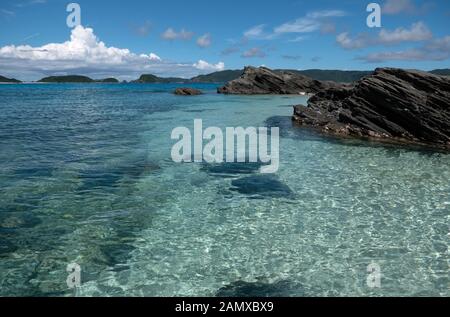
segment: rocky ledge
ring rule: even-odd
[[[196,89],[190,88],[179,88],[174,91],[175,96],[176,95],[189,96],[201,95],[202,93],[202,91]]]
[[[320,92],[309,99],[308,106],[295,106],[293,119],[301,125],[317,128],[324,132],[341,136],[348,136],[367,137],[385,140],[432,145],[449,149],[450,145],[450,77],[440,76],[420,71],[385,68],[375,69],[374,74],[363,78],[352,87],[333,88]]]
[[[228,83],[225,86],[218,88],[218,93],[227,94],[241,94],[245,95],[266,94],[289,94],[316,93],[325,89],[333,87],[342,87],[342,85],[332,82],[326,82],[315,80],[302,75],[287,71],[273,71],[264,67],[255,68],[250,66],[245,68],[243,75],[239,78]]]

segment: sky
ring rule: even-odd
[[[228,69],[240,69],[247,65],[262,66],[277,69],[320,69],[369,70],[379,67],[396,67],[428,70],[440,68],[449,68],[450,50],[450,0],[315,0],[279,0],[275,1],[251,0],[230,0],[226,1],[200,0],[185,1],[179,0],[77,0],[80,8],[80,25],[71,28],[67,23],[69,1],[57,0],[0,0],[0,75],[26,80],[36,80],[44,76],[74,74],[86,75],[95,78],[114,77],[127,80],[136,78],[142,73],[189,78],[201,74]],[[367,5],[372,2],[379,4],[381,11],[381,28],[367,26]]]

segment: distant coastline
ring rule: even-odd
[[[200,75],[192,78],[164,77],[160,77],[152,74],[143,74],[138,79],[127,82],[122,80],[122,82],[115,78],[93,79],[89,77],[80,75],[54,76],[46,77],[34,82],[23,82],[14,78],[9,78],[0,76],[0,83],[7,83],[11,84],[24,83],[105,83],[109,84],[114,83],[140,83],[144,84],[153,83],[171,83],[176,84],[205,83],[225,83],[237,79],[243,74],[244,70],[225,70],[204,75]],[[374,71],[328,70],[313,69],[305,70],[290,70],[278,69],[277,71],[288,71],[300,75],[306,76],[314,80],[327,81],[332,81],[340,83],[351,83],[357,81],[366,76],[371,75]],[[436,69],[427,72],[437,75],[446,76],[450,76],[450,69]]]

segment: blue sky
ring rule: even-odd
[[[326,0],[309,1],[293,0],[263,1],[249,0],[210,1],[202,0],[185,1],[95,0],[77,0],[81,8],[81,26],[74,30],[66,25],[68,0],[1,0],[0,5],[0,74],[27,80],[34,80],[44,75],[80,73],[96,77],[113,76],[125,79],[134,78],[141,73],[152,73],[163,76],[177,76],[188,77],[217,70],[241,68],[246,65],[265,66],[273,68],[308,69],[312,68],[365,70],[383,66],[426,69],[448,68],[450,55],[450,2],[446,0],[375,0],[382,8],[382,28],[368,28],[366,6],[373,1],[355,0],[330,1]]]

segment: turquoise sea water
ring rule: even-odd
[[[292,105],[305,102],[305,97],[265,96],[225,96],[215,94],[215,85],[197,85],[208,94],[196,97],[178,97],[170,94],[176,85],[4,85],[0,86],[0,296],[245,296],[428,296],[449,296],[450,154],[382,145],[353,140],[339,141],[293,126],[291,121]],[[260,175],[257,166],[246,164],[177,164],[171,161],[171,130],[179,126],[192,127],[196,118],[203,119],[204,126],[277,126],[281,128],[280,169],[276,175]],[[81,266],[82,286],[75,291],[68,289],[66,266],[74,262]],[[367,268],[373,262],[381,267],[381,289],[367,286]]]

